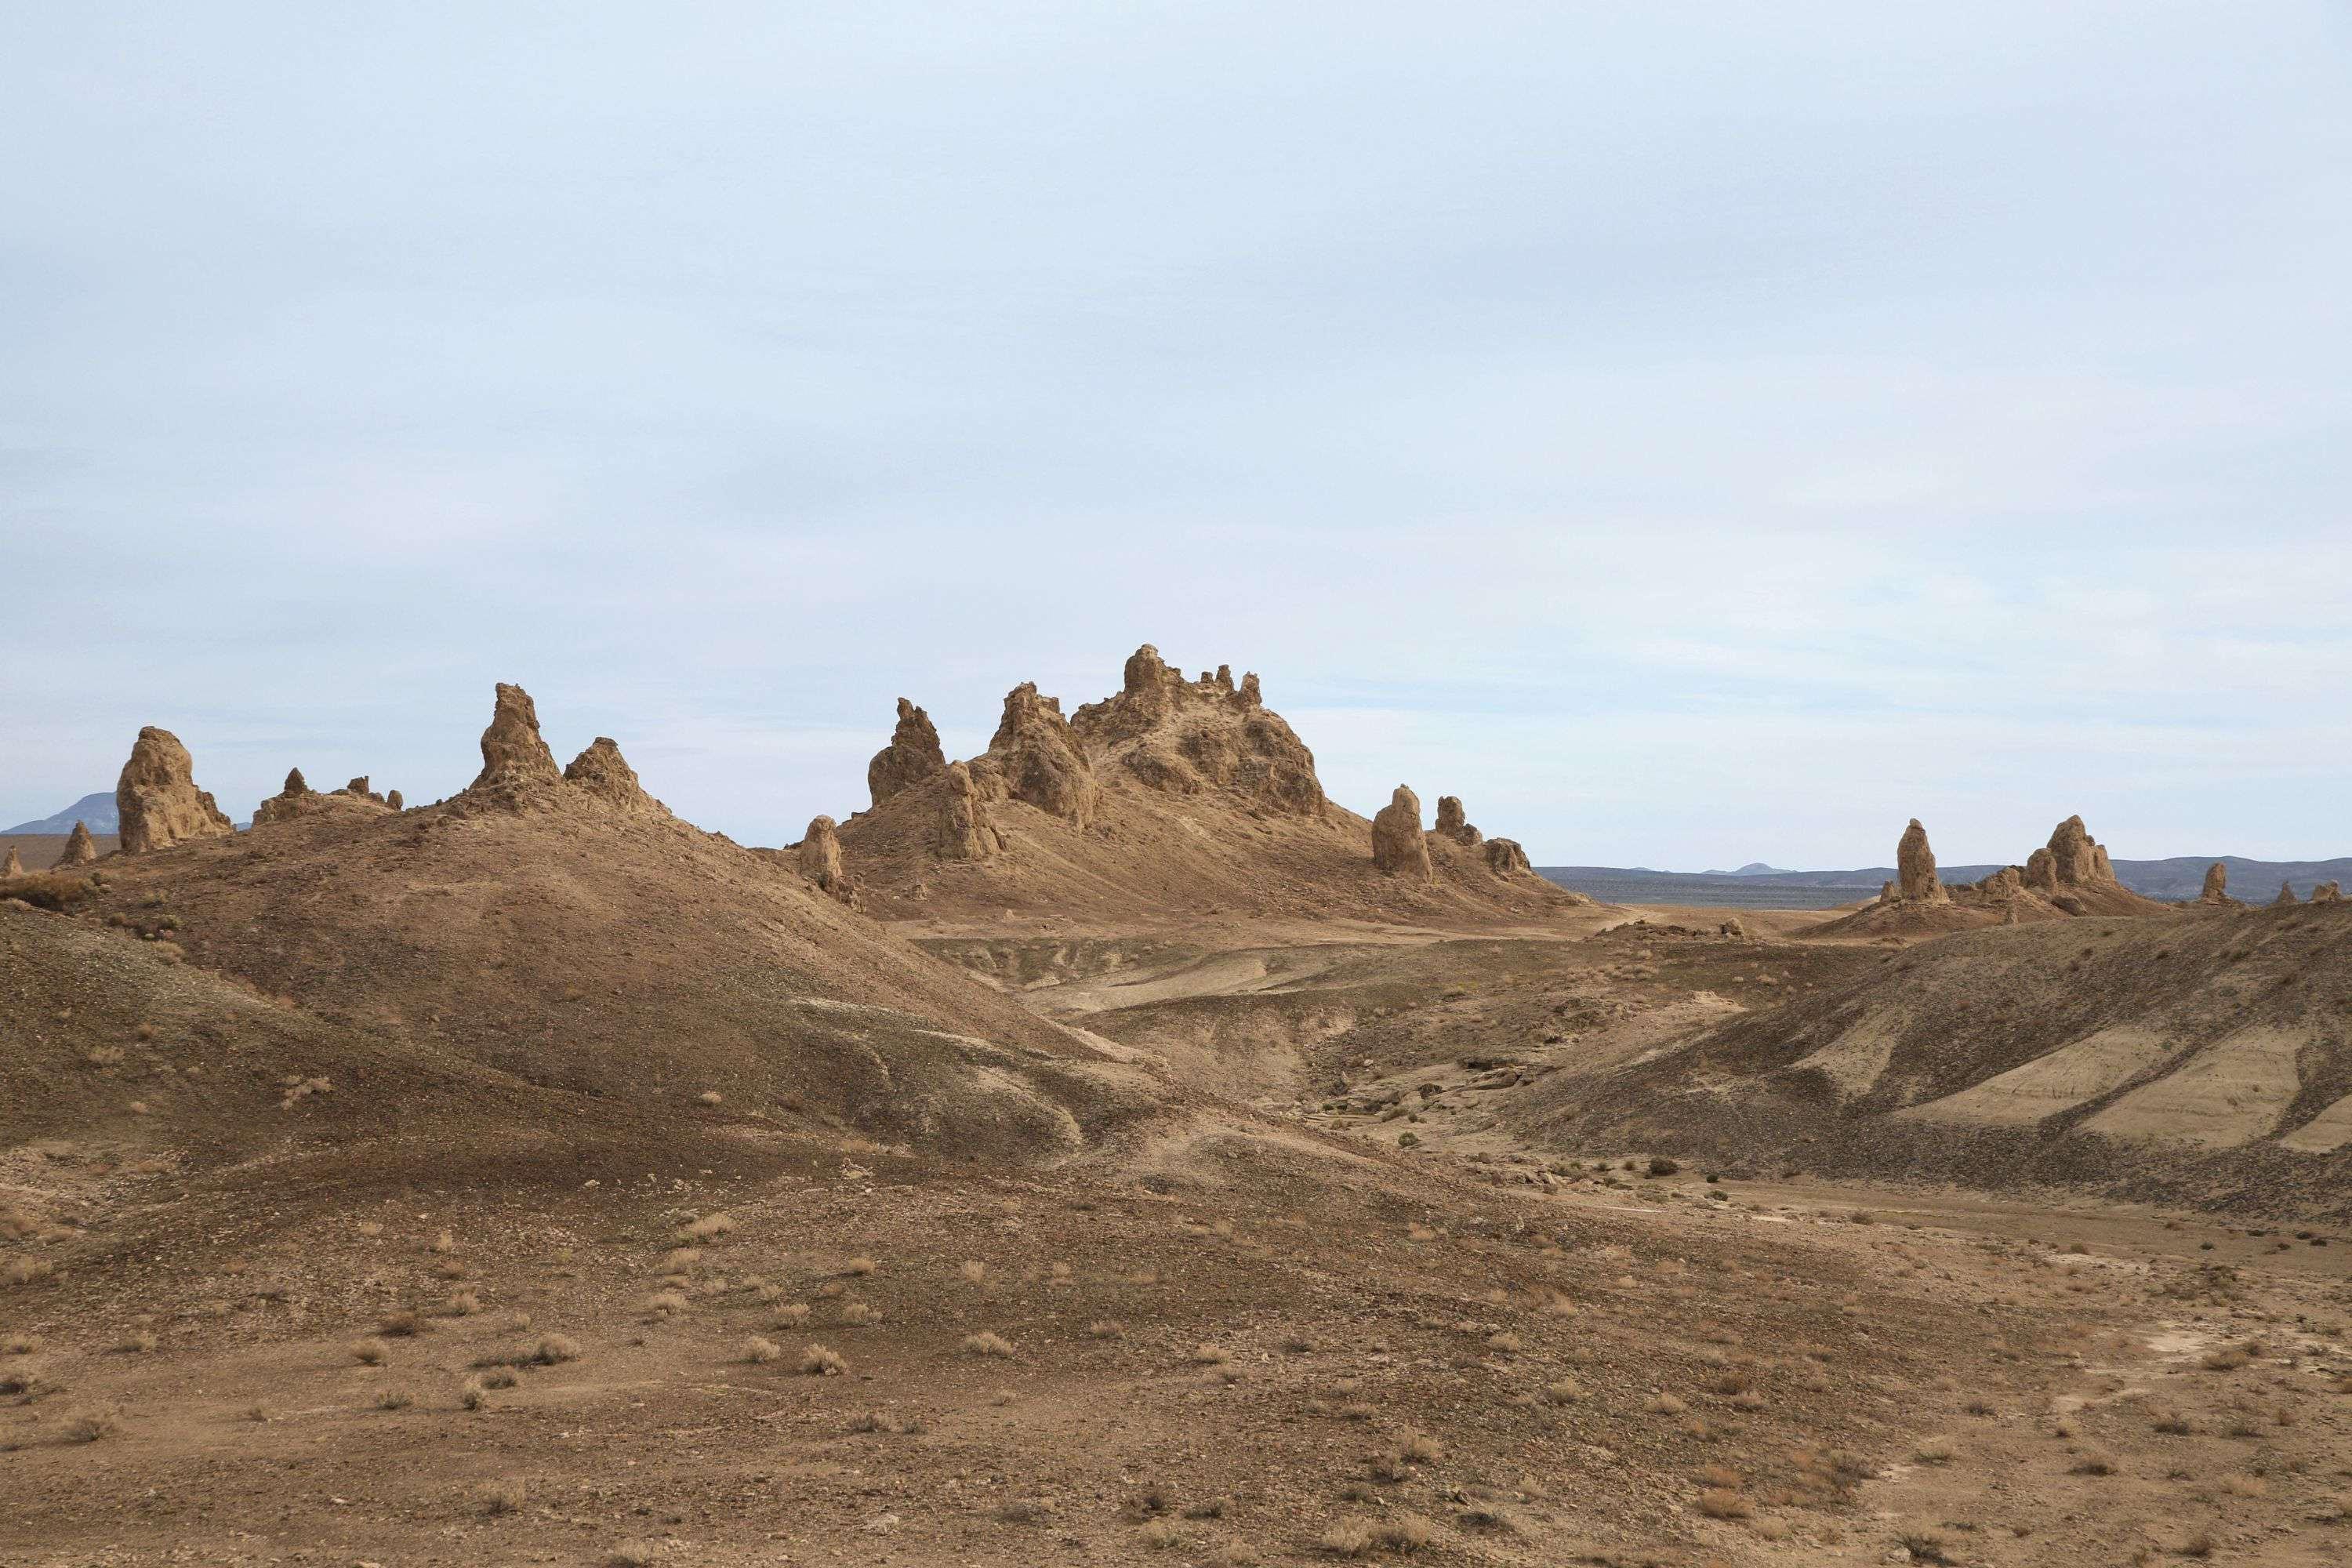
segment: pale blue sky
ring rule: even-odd
[[[692,820],[763,843],[856,808],[898,694],[927,704],[958,753],[982,746],[1004,689],[1033,677],[1072,705],[1104,694],[1139,640],[1186,667],[1255,668],[1344,803],[1368,810],[1402,779],[1552,862],[1842,865],[1883,861],[1914,814],[1949,862],[2016,859],[2074,810],[2121,855],[2352,853],[2352,11],[2327,4],[1060,5],[897,5],[784,6],[7,6],[0,84],[0,823],[108,787],[141,722],[173,728],[240,816],[294,763],[322,783],[363,771],[424,801],[466,783],[494,679],[527,684],[560,753],[614,734],[654,790]]]

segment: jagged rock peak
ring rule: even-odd
[[[0,861],[0,877],[14,878],[25,875],[26,870],[16,847],[12,844],[7,849],[5,859]]]
[[[290,768],[282,787],[281,795],[297,796],[311,793],[299,767]]]
[[[2227,867],[2223,862],[2216,861],[2209,868],[2204,877],[2199,901],[2208,904],[2229,904],[2238,902],[2227,894]]]
[[[2293,905],[2300,901],[2292,890],[2291,881],[2283,880],[2279,892],[2273,902],[2274,906]]]
[[[944,768],[940,811],[936,826],[934,850],[943,860],[984,860],[998,846],[998,837],[986,819],[970,767],[959,761]]]
[[[1924,826],[1916,818],[1911,819],[1897,846],[1898,898],[1904,901],[1930,902],[1948,901],[1948,898],[1938,879],[1935,860]]]
[[[517,803],[533,795],[551,795],[563,778],[541,733],[533,700],[519,686],[502,682],[497,684],[493,718],[479,740],[484,765],[467,793]]]
[[[1092,818],[1098,793],[1092,769],[1055,698],[1042,696],[1034,682],[1024,682],[1007,694],[1003,716],[988,752],[1001,770],[1006,795],[1083,826]]]
[[[1234,691],[1235,686],[1230,665],[1220,663],[1211,679],[1223,691],[1229,694]]]
[[[947,763],[936,728],[925,710],[902,696],[897,702],[898,720],[890,742],[869,761],[867,777],[872,804],[877,807],[908,787],[943,772]]]
[[[2039,885],[2058,887],[2110,886],[2116,883],[2105,849],[2090,837],[2080,815],[2071,816],[2058,826],[2048,843],[2050,882]]]
[[[1262,694],[1259,676],[1255,672],[1246,672],[1243,678],[1238,694],[1238,700],[1247,706],[1254,707],[1262,706]]]
[[[596,737],[563,771],[562,781],[571,788],[615,809],[629,812],[662,810],[661,805],[647,795],[613,738]]]
[[[1394,790],[1391,802],[1373,816],[1371,826],[1374,868],[1390,876],[1401,876],[1426,882],[1434,878],[1426,841],[1421,824],[1421,806],[1416,794],[1402,784]]]
[[[1483,837],[1475,826],[1467,823],[1465,808],[1459,797],[1449,795],[1439,796],[1433,832],[1450,838],[1466,847],[1476,847]]]
[[[85,822],[78,820],[53,868],[58,868],[91,863],[99,858],[93,837]]]
[[[843,853],[835,818],[821,814],[812,819],[797,851],[799,873],[817,889],[844,902],[850,901],[850,887],[844,869]]]
[[[121,850],[126,854],[144,853],[192,839],[231,835],[235,829],[210,795],[197,788],[192,777],[193,761],[185,747],[171,732],[151,726],[142,728],[118,780],[116,795]]]

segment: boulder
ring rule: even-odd
[[[1531,864],[1522,847],[1515,840],[1502,837],[1485,840],[1480,847],[1488,868],[1497,874],[1506,876],[1534,875]]]
[[[1400,784],[1393,793],[1391,803],[1377,813],[1371,822],[1373,864],[1382,873],[1426,882],[1434,879],[1421,821],[1419,797],[1407,786]]]
[[[1055,699],[1042,696],[1034,682],[1025,682],[1006,695],[1003,714],[988,750],[1002,771],[1006,795],[1083,827],[1093,816],[1098,792],[1092,770]]]
[[[54,869],[92,863],[99,858],[93,838],[85,823],[78,820],[58,858],[53,864]]]
[[[497,685],[493,718],[479,740],[484,766],[465,794],[478,801],[515,807],[532,802],[546,803],[557,797],[563,777],[541,735],[532,699],[519,686],[501,682]]]
[[[2209,868],[2204,877],[2199,902],[2210,905],[2230,905],[2239,902],[2227,894],[2227,868],[2224,863],[2216,860]]]
[[[797,859],[800,874],[814,886],[837,899],[847,902],[850,889],[845,874],[842,849],[835,819],[821,814],[811,820],[804,837],[797,847]]]
[[[1896,883],[1900,900],[1911,902],[1948,902],[1948,896],[1939,880],[1926,831],[1917,818],[1911,819],[1898,843]]]
[[[1466,847],[1478,846],[1483,837],[1475,826],[1467,823],[1464,805],[1459,797],[1446,795],[1439,797],[1434,826],[1431,831],[1452,839]]]
[[[889,744],[875,754],[868,763],[867,777],[872,804],[877,806],[904,790],[942,772],[947,764],[937,731],[925,710],[901,696],[897,702],[898,721]]]
[[[599,736],[564,768],[562,779],[576,794],[624,813],[656,813],[666,809],[642,789],[640,781],[612,738]]]
[[[127,855],[144,853],[194,839],[232,835],[235,829],[228,816],[220,810],[210,795],[197,788],[192,778],[192,759],[185,747],[170,732],[152,726],[142,728],[119,778],[116,794],[121,850]]]
[[[987,858],[999,845],[999,837],[987,821],[971,769],[960,761],[944,768],[940,807],[933,847],[941,858],[954,860],[980,860]]]

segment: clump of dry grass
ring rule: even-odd
[[[535,1344],[528,1359],[540,1364],[551,1365],[576,1360],[583,1354],[581,1348],[575,1342],[562,1334],[550,1334],[541,1337]]]
[[[428,1250],[436,1254],[446,1254],[456,1251],[457,1246],[452,1232],[446,1229],[439,1232],[428,1247]]]
[[[417,1313],[411,1310],[403,1310],[389,1315],[380,1321],[376,1331],[379,1336],[389,1338],[403,1338],[415,1337],[426,1331],[430,1325]]]
[[[377,1409],[389,1412],[406,1408],[414,1404],[414,1395],[404,1390],[396,1388],[387,1388],[378,1393],[374,1402]]]
[[[1643,1408],[1647,1413],[1664,1415],[1677,1415],[1685,1413],[1688,1408],[1686,1403],[1670,1393],[1661,1391],[1652,1394],[1645,1403]]]
[[[477,1291],[470,1289],[459,1290],[451,1294],[445,1304],[444,1310],[446,1314],[455,1317],[471,1316],[482,1310],[482,1302]]]
[[[131,1354],[146,1354],[155,1351],[160,1342],[155,1334],[150,1331],[140,1331],[126,1336],[112,1348],[117,1353]]]
[[[718,1090],[703,1090],[698,1096],[698,1102],[707,1106],[716,1106],[723,1102],[723,1096]]]
[[[811,1309],[806,1303],[791,1303],[779,1307],[776,1310],[774,1326],[780,1328],[795,1328],[804,1323],[811,1314]]]
[[[1580,1401],[1586,1397],[1586,1390],[1574,1377],[1562,1377],[1547,1385],[1544,1391],[1544,1397],[1548,1403],[1557,1405],[1568,1405]],[[1665,1399],[1671,1396],[1659,1395],[1658,1399]],[[1675,1401],[1676,1407],[1680,1409],[1680,1402]]]
[[[512,1479],[502,1479],[483,1483],[475,1489],[474,1499],[478,1510],[486,1516],[498,1517],[520,1512],[526,1501],[527,1492],[523,1481]]]
[[[1203,1365],[1216,1365],[1225,1363],[1231,1360],[1231,1352],[1224,1348],[1210,1342],[1203,1342],[1196,1347],[1190,1357],[1194,1363]]]
[[[1695,1503],[1700,1512],[1709,1518],[1720,1520],[1743,1520],[1752,1517],[1754,1510],[1752,1503],[1738,1491],[1724,1487],[1712,1487],[1701,1489]]]
[[[1170,1521],[1155,1520],[1145,1523],[1139,1531],[1139,1539],[1147,1549],[1158,1551],[1171,1550],[1181,1544],[1184,1539],[1183,1531]]]
[[[723,1212],[717,1212],[693,1220],[681,1228],[680,1237],[682,1241],[707,1241],[730,1234],[736,1228],[736,1222],[732,1216]]]
[[[39,1282],[52,1278],[55,1271],[53,1264],[48,1259],[18,1258],[10,1260],[4,1266],[0,1266],[0,1282],[11,1286],[22,1286]]]
[[[852,1258],[844,1266],[842,1272],[846,1275],[859,1277],[869,1276],[876,1272],[878,1266],[871,1257],[859,1256]]]
[[[350,1353],[356,1362],[376,1367],[386,1363],[390,1352],[390,1346],[381,1338],[370,1338],[356,1342],[350,1348]]]
[[[1124,1338],[1126,1331],[1125,1325],[1120,1321],[1105,1320],[1089,1323],[1087,1331],[1090,1337],[1101,1340]]]
[[[1942,1436],[1933,1436],[1923,1440],[1915,1449],[1912,1457],[1915,1462],[1925,1465],[1940,1466],[1949,1464],[1956,1456],[1956,1447],[1949,1439]]]
[[[964,1352],[971,1355],[1009,1359],[1017,1355],[1017,1351],[1012,1343],[993,1332],[984,1331],[966,1336],[961,1346]]]
[[[121,1417],[120,1406],[111,1404],[102,1403],[87,1406],[69,1416],[62,1424],[61,1434],[66,1441],[73,1443],[93,1443],[118,1433],[121,1428]]]
[[[384,1227],[379,1221],[362,1221],[356,1227],[358,1234],[364,1238],[373,1239],[379,1237],[383,1235]]]
[[[829,1347],[812,1342],[804,1348],[800,1365],[801,1372],[805,1374],[825,1376],[841,1374],[846,1372],[846,1361]]]
[[[651,1543],[630,1542],[615,1546],[608,1552],[605,1560],[608,1568],[650,1568],[658,1562],[660,1554],[659,1547]]]
[[[642,1310],[651,1318],[666,1319],[687,1311],[691,1304],[688,1297],[679,1290],[672,1289],[660,1291],[647,1298],[641,1305]]]
[[[969,1283],[977,1284],[983,1282],[987,1273],[986,1263],[977,1259],[966,1259],[960,1265],[961,1277]]]
[[[37,1352],[42,1347],[43,1342],[38,1336],[25,1334],[12,1334],[0,1341],[0,1353],[10,1355],[25,1355]]]

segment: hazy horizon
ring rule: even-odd
[[[2076,812],[2117,858],[2352,854],[2342,803],[2352,762],[2352,22],[2339,6],[2133,3],[1908,13],[1874,5],[1298,6],[716,6],[677,16],[589,4],[553,22],[430,6],[346,15],[268,7],[25,10],[0,69],[0,131],[31,155],[0,165],[0,823],[43,816],[111,782],[142,723],[178,732],[204,785],[240,819],[297,764],[322,788],[362,772],[422,803],[467,783],[497,679],[530,689],[559,758],[607,733],[680,815],[751,843],[789,842],[815,813],[849,816],[901,694],[930,710],[953,755],[984,747],[1006,689],[1030,679],[1070,707],[1108,694],[1139,641],[1185,668],[1256,669],[1342,804],[1368,812],[1402,781],[1552,865],[1843,868],[1885,864],[1915,815],[1948,864],[2014,862]]]

